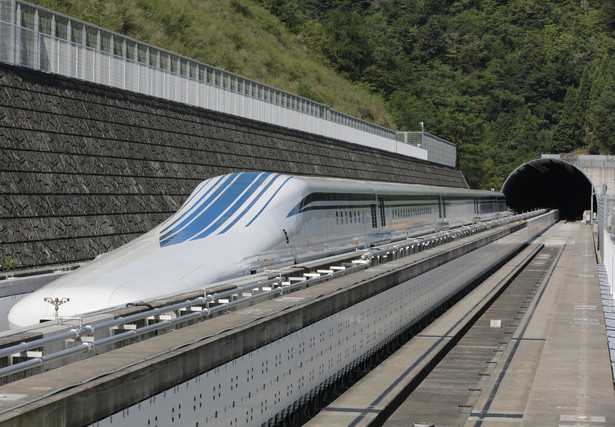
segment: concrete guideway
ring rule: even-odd
[[[584,224],[560,222],[519,255],[326,408],[311,421],[308,425],[381,425],[395,426],[421,422],[438,425],[494,426],[546,425],[571,426],[612,426],[615,420],[615,397],[604,328],[596,262],[590,228]],[[529,261],[542,244],[546,246],[524,273],[537,285],[530,289],[529,297],[513,289],[504,290],[501,297],[482,315],[460,341],[460,345],[439,361],[438,354],[447,345],[452,346],[461,322],[468,319],[481,301],[511,276],[515,268]],[[510,306],[512,298],[517,298],[522,308],[516,315]],[[490,329],[492,320],[500,320],[502,329]],[[471,372],[471,365],[483,367]],[[504,318],[507,310],[511,320]],[[546,263],[542,271],[537,267]]]
[[[416,388],[456,344],[471,325],[481,314],[489,303],[494,300],[510,280],[526,265],[532,260],[541,249],[541,245],[533,245],[519,254],[473,291],[416,336],[316,416],[308,425],[312,426],[329,425],[349,425],[362,426],[382,424],[403,401],[405,397]],[[406,418],[403,425],[407,425],[412,418]],[[453,409],[457,412],[456,401]]]
[[[352,361],[386,341],[387,334],[400,327],[409,315],[410,300],[400,299],[396,293],[415,299],[409,288],[397,285],[424,271],[425,262],[439,265],[438,259],[462,255],[478,257],[473,261],[455,260],[447,270],[454,284],[448,285],[442,273],[428,273],[425,285],[445,291],[445,286],[457,286],[491,265],[486,259],[498,259],[526,243],[528,232],[537,232],[533,221],[525,227],[519,224],[443,245],[441,250],[448,249],[449,255],[433,249],[304,290],[285,298],[276,299],[205,322],[0,387],[4,400],[0,399],[0,421],[9,425],[29,422],[35,425],[80,425],[102,420],[102,425],[121,420],[125,423],[155,421],[155,417],[176,413],[180,407],[173,406],[182,393],[183,422],[195,420],[235,417],[243,419],[248,426],[251,421],[275,422],[281,412],[320,389],[322,382],[341,373]],[[485,238],[493,239],[497,233],[504,237],[488,247],[477,248]],[[326,340],[328,351],[315,358],[315,348],[324,350],[322,340]],[[423,298],[423,304],[432,305],[442,296],[436,292],[432,303]],[[458,273],[461,265],[468,266],[465,279]],[[216,389],[213,395],[210,385],[216,382],[226,385]],[[246,375],[246,366],[257,365]],[[508,235],[513,228],[520,231]],[[253,421],[251,411],[256,408]]]

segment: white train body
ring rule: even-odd
[[[498,193],[416,185],[355,181],[343,179],[309,177],[253,172],[244,172],[212,178],[200,184],[176,214],[149,232],[122,247],[98,257],[93,261],[23,298],[10,311],[8,321],[14,328],[54,319],[54,306],[45,302],[45,298],[70,299],[60,307],[60,316],[73,316],[106,308],[202,288],[221,280],[252,273],[263,268],[262,260],[271,260],[268,266],[286,265],[405,237],[427,233],[441,227],[454,227],[506,212],[505,196]]]

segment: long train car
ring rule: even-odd
[[[198,186],[177,213],[151,231],[115,250],[98,257],[90,263],[45,286],[20,300],[10,311],[8,318],[11,327],[19,327],[54,319],[54,307],[45,298],[70,299],[60,309],[60,316],[71,316],[129,303],[202,288],[217,281],[253,273],[263,268],[262,259],[271,260],[267,267],[281,266],[381,243],[410,236],[423,234],[444,227],[454,227],[506,213],[505,197],[499,193],[417,185],[357,181],[342,179],[293,176],[260,172],[245,172],[210,178]]]

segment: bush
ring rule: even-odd
[[[0,270],[7,271],[14,269],[17,267],[17,262],[16,260],[12,258],[8,258],[8,259],[3,260],[0,265]]]

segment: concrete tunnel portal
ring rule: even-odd
[[[509,207],[517,212],[521,212],[537,208],[560,209],[560,219],[575,220],[581,219],[585,210],[590,210],[593,198],[594,212],[596,208],[596,202],[591,181],[580,169],[569,163],[562,160],[541,158],[526,163],[520,166],[511,173],[504,183],[501,191],[505,194]]]

